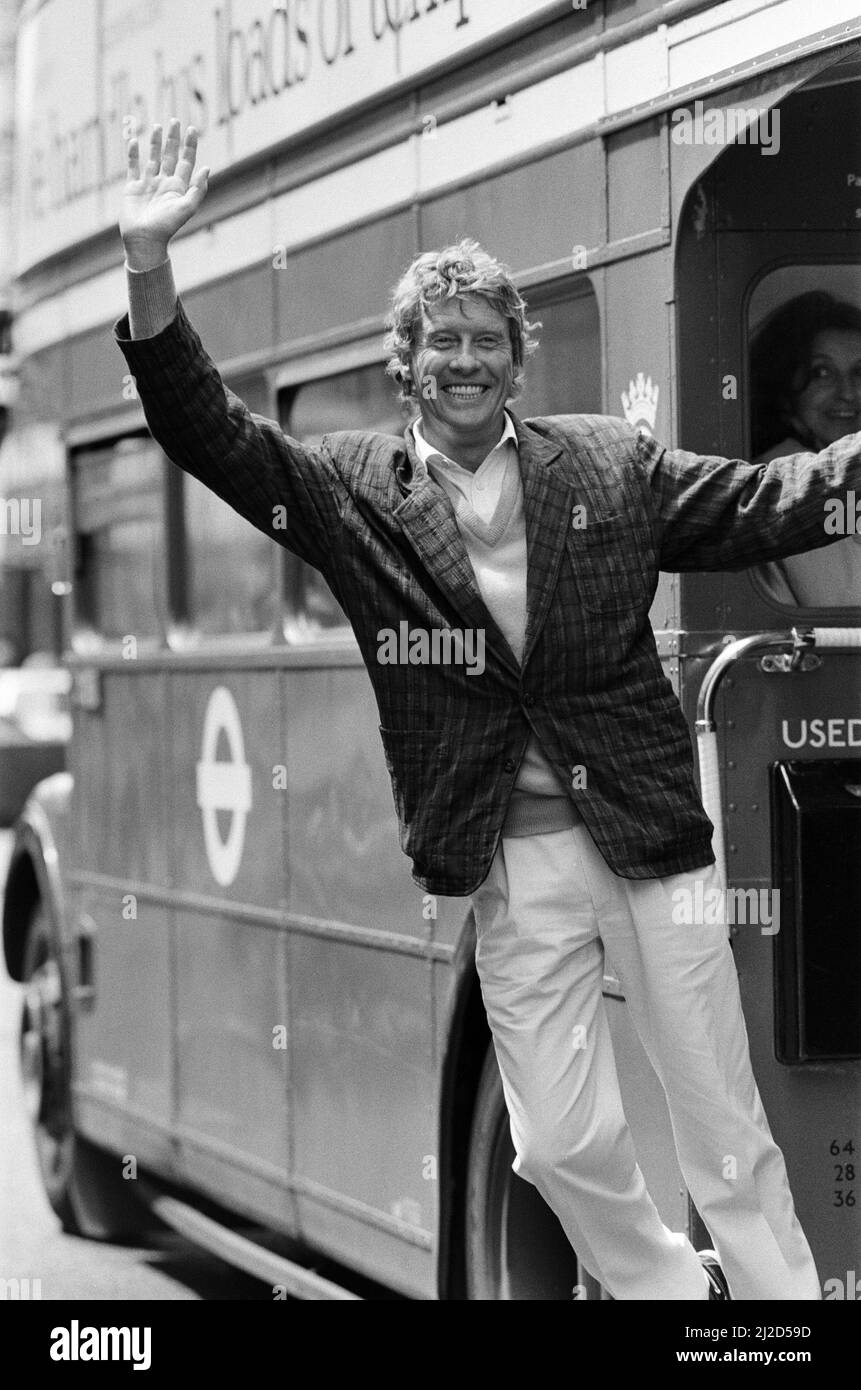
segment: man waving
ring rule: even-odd
[[[705,902],[720,884],[711,847],[712,828],[696,791],[689,729],[657,655],[648,615],[660,570],[736,569],[826,544],[824,504],[861,484],[861,435],[760,465],[669,450],[617,418],[567,415],[521,421],[512,408],[534,342],[525,304],[505,268],[470,240],[418,256],[394,289],[389,318],[389,367],[416,416],[401,438],[359,430],[331,434],[308,448],[247,408],[223,383],[175,295],[167,245],[206,195],[207,170],[195,175],[196,135],[172,120],[165,143],[155,127],[144,169],[133,140],[120,222],[128,269],[130,313],[114,326],[154,436],[174,462],[323,574],[352,624],[375,691],[401,836],[416,882],[429,892],[472,898],[477,930],[476,963],[509,1111],[518,1172],[543,1193],[585,1266],[617,1299],[708,1299],[778,1299],[818,1299],[819,1281],[754,1081],[731,948],[721,923],[675,924],[672,907],[680,889]],[[718,1252],[696,1252],[684,1234],[666,1228],[645,1185],[624,1115],[602,994],[605,950],[623,986],[630,1014],[667,1096],[682,1173]],[[406,625],[438,656],[422,664],[381,659],[380,633]],[[482,669],[457,659],[455,634],[482,634]],[[737,1160],[732,1182],[723,1175],[727,1153]]]

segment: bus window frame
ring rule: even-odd
[[[743,414],[742,426],[745,458],[750,459],[752,451],[750,402],[752,402],[750,309],[754,293],[770,275],[782,269],[825,267],[835,265],[856,266],[857,258],[840,255],[809,254],[777,257],[760,267],[746,286],[741,305],[741,322],[744,345],[743,361],[744,373],[744,398],[748,405]],[[805,606],[789,604],[772,596],[760,572],[761,565],[749,567],[745,572],[755,594],[777,613],[792,618],[795,625],[811,626],[829,623],[836,626],[856,626],[861,624],[861,603],[853,606]]]
[[[605,306],[597,278],[585,269],[572,270],[567,266],[549,278],[545,268],[539,268],[527,277],[514,275],[515,284],[527,303],[527,319],[541,323],[541,312],[566,301],[589,300],[594,308],[597,319],[598,377],[601,400],[598,408],[593,412],[572,410],[563,413],[605,413],[606,407],[603,361],[605,353]],[[538,328],[538,354],[542,351],[542,328]],[[527,381],[529,372],[529,357],[524,365]],[[516,413],[520,414],[518,398],[514,402]]]
[[[84,614],[85,592],[83,581],[84,561],[76,482],[77,459],[82,453],[99,449],[112,449],[125,440],[136,439],[147,441],[158,451],[161,463],[161,493],[163,536],[167,555],[166,489],[167,459],[143,423],[127,420],[124,429],[117,420],[108,429],[87,431],[78,429],[68,432],[64,440],[66,455],[65,472],[66,484],[65,488],[70,544],[70,572],[71,586],[68,615],[68,643],[71,656],[91,659],[101,657],[109,658],[123,655],[128,634],[118,637],[111,637],[100,631],[92,620],[92,614]],[[170,617],[169,564],[164,591],[166,611],[157,612],[159,633],[135,637],[139,654],[144,656],[158,654],[166,649],[166,635]]]
[[[191,564],[192,551],[187,520],[186,502],[188,495],[185,472],[165,456],[166,553],[168,562],[167,591],[170,620],[167,626],[165,646],[168,651],[184,656],[198,651],[231,653],[237,650],[265,650],[278,643],[284,602],[284,579],[276,542],[271,556],[270,567],[274,597],[272,622],[268,628],[240,632],[214,633],[203,632],[195,622]],[[225,508],[230,505],[219,498]]]
[[[271,568],[275,597],[273,623],[266,630],[216,634],[202,633],[189,612],[190,586],[190,550],[185,508],[185,474],[153,439],[145,424],[106,433],[77,431],[66,440],[66,504],[72,541],[71,566],[72,587],[69,629],[69,648],[71,655],[88,659],[110,659],[123,654],[125,639],[105,635],[82,610],[82,534],[79,523],[75,478],[76,456],[91,449],[112,448],[124,440],[137,438],[147,440],[157,449],[161,462],[161,501],[162,505],[164,609],[159,615],[159,634],[137,638],[138,652],[143,656],[174,654],[181,657],[198,652],[232,654],[239,650],[266,650],[280,639],[283,604],[283,582],[278,547],[273,551]]]
[[[282,548],[270,536],[270,581],[273,598],[271,623],[265,628],[249,629],[239,632],[203,632],[195,620],[192,558],[194,553],[188,521],[188,497],[187,472],[167,459],[166,507],[166,548],[169,566],[167,590],[170,619],[165,642],[167,650],[181,656],[200,653],[230,655],[238,651],[263,651],[283,643],[282,624],[285,596],[283,568],[280,557]],[[222,372],[224,383],[238,395],[252,413],[260,413],[276,421],[271,369],[242,370],[234,362],[233,369]],[[244,391],[252,383],[263,386],[262,413],[246,403]],[[235,512],[222,498],[222,505]]]
[[[364,336],[353,343],[313,354],[284,364],[273,372],[272,381],[275,409],[274,418],[283,430],[282,419],[289,414],[294,398],[303,387],[370,366],[385,367],[386,355],[382,345],[383,325],[371,338]],[[314,628],[309,625],[303,600],[305,595],[303,561],[283,547],[283,603],[281,618],[283,641],[290,647],[312,652],[331,650],[338,652],[358,652],[358,643],[350,622],[327,628]],[[282,404],[289,394],[290,406],[282,413]]]

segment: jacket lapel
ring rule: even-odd
[[[527,540],[527,623],[523,663],[524,667],[546,619],[575,506],[580,501],[590,509],[591,495],[585,478],[581,486],[558,466],[564,455],[560,441],[539,433],[510,412],[517,432]],[[483,602],[450,500],[444,489],[433,480],[415,452],[411,427],[404,435],[407,458],[397,470],[398,482],[407,495],[395,506],[394,516],[427,570],[469,627],[485,629],[487,645],[519,676],[521,668],[507,642]]]
[[[407,488],[407,495],[394,509],[394,516],[428,572],[464,621],[464,626],[484,631],[486,643],[506,666],[519,674],[520,667],[507,641],[484,603],[477,585],[471,563],[459,530],[452,505],[444,489],[433,480],[415,452],[411,427],[404,431],[408,466],[398,470],[400,485]]]
[[[543,627],[556,585],[560,565],[564,555],[574,507],[581,504],[587,507],[586,516],[594,515],[594,503],[586,474],[578,475],[562,466],[567,456],[562,441],[543,434],[512,415],[518,437],[527,539],[527,622],[524,653],[525,666]]]

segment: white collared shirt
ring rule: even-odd
[[[499,440],[474,473],[432,448],[423,436],[420,418],[412,426],[417,456],[449,496],[482,599],[520,662],[522,658],[527,615],[527,544],[518,441],[513,421],[506,411],[504,429]],[[535,798],[566,797],[566,790],[543,753],[535,735],[531,733],[515,783],[515,791]],[[465,517],[470,509],[486,524],[494,516],[507,483],[509,507],[503,498],[500,517],[483,539]]]
[[[468,470],[451,458],[434,449],[425,439],[420,418],[415,421],[412,427],[416,451],[420,459],[439,482],[439,474],[462,494],[468,504],[483,521],[488,521],[496,509],[507,471],[513,465],[518,466],[518,444],[516,431],[511,416],[505,411],[505,426],[498,442],[474,472]]]

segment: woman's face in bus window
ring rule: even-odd
[[[832,329],[819,332],[813,340],[808,382],[796,397],[795,414],[813,436],[818,448],[823,448],[848,434],[861,431],[861,332]]]

